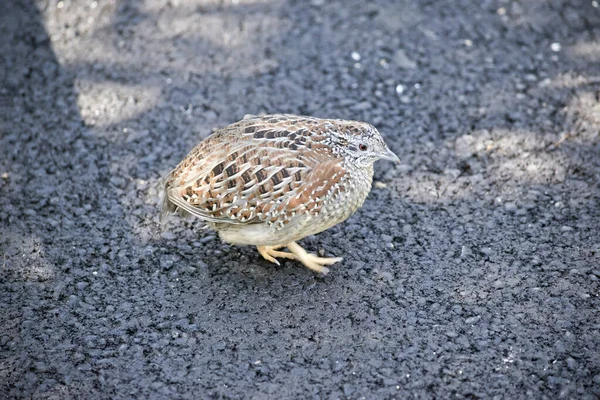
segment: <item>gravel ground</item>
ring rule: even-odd
[[[596,0],[459,1],[192,0],[0,1],[0,398],[278,398],[600,398],[600,9]],[[363,207],[347,222],[302,242],[308,249],[346,257],[324,278],[294,262],[286,261],[279,267],[262,260],[254,248],[225,245],[197,221],[174,218],[163,228],[157,222],[156,183],[211,129],[239,120],[246,114],[279,112],[364,120],[377,126],[403,164],[377,163],[374,189]]]

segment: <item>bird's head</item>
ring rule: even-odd
[[[349,121],[345,127],[341,127],[340,133],[343,138],[341,145],[343,155],[352,162],[358,165],[369,165],[380,159],[399,163],[400,161],[397,155],[392,152],[386,144],[377,129],[368,123],[361,122]]]

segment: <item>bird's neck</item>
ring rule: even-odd
[[[373,163],[371,163],[364,165],[358,165],[351,169],[350,168],[351,173],[355,179],[366,182],[369,186],[372,181],[374,172],[374,168]]]
[[[370,163],[366,165],[358,165],[348,166],[347,169],[349,171],[354,188],[359,194],[364,194],[365,199],[370,190],[374,172],[373,163]]]

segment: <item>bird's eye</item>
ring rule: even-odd
[[[368,147],[366,144],[362,143],[360,144],[359,145],[359,150],[364,151],[365,151],[369,148]]]

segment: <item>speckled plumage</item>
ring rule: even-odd
[[[269,115],[247,118],[219,130],[198,144],[165,179],[163,214],[179,209],[205,220],[210,227],[218,231],[222,239],[233,244],[257,245],[264,257],[276,263],[275,259],[265,255],[261,249],[276,256],[298,259],[310,268],[327,273],[327,268],[311,266],[293,251],[289,244],[309,235],[316,234],[345,220],[361,206],[370,190],[373,173],[373,162],[380,158],[397,160],[374,127],[362,122],[283,115]],[[284,246],[292,250],[292,254],[273,251]]]

